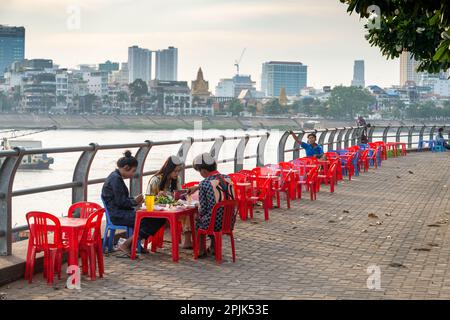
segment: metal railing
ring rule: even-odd
[[[0,255],[12,255],[12,233],[27,230],[27,226],[12,228],[12,197],[35,194],[52,191],[68,189],[72,189],[72,202],[87,201],[88,191],[88,186],[103,183],[107,178],[89,179],[91,165],[98,151],[103,150],[138,148],[135,155],[139,163],[136,174],[130,181],[130,195],[136,195],[142,192],[143,177],[153,174],[157,171],[143,171],[146,160],[152,148],[156,146],[175,145],[180,145],[177,154],[184,163],[186,161],[189,150],[194,143],[213,142],[210,152],[219,164],[233,162],[235,173],[243,168],[245,159],[256,158],[256,166],[264,166],[264,152],[270,133],[266,132],[262,134],[227,137],[223,136],[204,139],[187,138],[182,140],[162,141],[146,141],[142,143],[102,145],[93,143],[87,146],[73,147],[32,149],[16,148],[12,150],[0,151],[0,158],[5,159],[0,169]],[[82,152],[74,168],[72,181],[53,185],[19,190],[13,190],[14,181],[18,167],[26,155],[67,153],[72,152]],[[336,149],[346,148],[359,142],[363,127],[345,127],[314,130],[303,130],[294,132],[301,141],[309,133],[317,133],[318,143],[324,146],[325,151]],[[412,149],[413,137],[418,137],[418,140],[434,139],[437,126],[408,127],[404,126],[392,127],[377,127],[373,126],[368,128],[368,141],[382,140],[386,142],[393,137],[398,142],[407,142],[408,149]],[[290,134],[287,130],[282,134],[278,144],[278,162],[284,161],[286,154],[291,153],[293,158],[299,158],[301,149],[292,140],[292,148],[285,148]],[[232,158],[219,159],[220,150],[225,141],[239,140]],[[249,139],[259,139],[256,154],[245,156],[245,150]],[[191,169],[193,165],[185,165],[180,177],[184,181],[186,169]],[[441,126],[447,129],[450,126]],[[394,135],[389,134],[395,131]]]

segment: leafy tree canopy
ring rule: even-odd
[[[341,118],[354,119],[358,115],[366,115],[370,113],[368,107],[372,105],[376,102],[376,98],[371,95],[367,90],[357,87],[351,87],[337,86],[332,89],[330,97],[328,102],[329,104],[329,115],[335,118]]]
[[[397,58],[405,50],[411,53],[415,59],[420,62],[418,70],[434,73],[450,68],[450,2],[445,0],[339,0],[347,6],[347,10],[350,14],[355,12],[362,18],[368,18],[368,23],[364,26],[368,31],[366,38],[372,46],[376,46],[380,48],[383,55],[391,59]]]
[[[129,84],[129,88],[131,93],[131,96],[134,98],[141,97],[147,94],[148,92],[148,87],[145,81],[144,81],[140,79],[136,79],[133,83]]]
[[[232,114],[233,115],[239,115],[244,109],[244,107],[242,103],[237,99],[233,99],[229,106],[229,110]]]

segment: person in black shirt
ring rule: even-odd
[[[130,197],[129,191],[123,179],[130,179],[135,175],[138,162],[136,158],[132,156],[130,151],[126,151],[123,157],[117,161],[117,169],[108,176],[102,188],[102,198],[108,210],[111,222],[116,225],[121,225],[130,227],[134,227],[136,212],[136,207],[140,206],[143,202],[144,198],[142,194],[135,197]],[[139,240],[148,238],[156,233],[167,221],[163,218],[144,218],[141,223],[139,233]],[[119,246],[119,249],[129,254],[131,249],[132,237]]]

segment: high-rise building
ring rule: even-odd
[[[261,88],[267,97],[278,97],[281,91],[281,88],[285,88],[287,96],[294,96],[299,94],[301,89],[307,86],[307,66],[299,62],[272,61],[263,63],[262,68]]]
[[[0,77],[2,77],[5,71],[5,69],[9,68],[12,63],[17,61],[21,61],[24,59],[25,45],[25,27],[11,27],[3,25],[0,25]]]
[[[233,98],[231,97],[237,98],[243,90],[248,90],[254,96],[256,93],[255,82],[252,80],[250,75],[235,75],[232,79],[226,78],[228,79],[221,79],[215,88],[215,96],[225,98]]]
[[[417,84],[419,79],[419,75],[417,71],[418,63],[414,58],[413,58],[411,53],[407,51],[403,51],[400,57],[400,85],[403,86],[408,82],[413,82]]]
[[[233,79],[220,79],[220,80],[216,87],[215,88],[215,96],[218,97],[225,97],[230,98],[235,96],[234,91],[234,83]]]
[[[136,45],[128,48],[128,59],[129,79],[129,83],[133,83],[136,79],[140,79],[148,83],[151,79],[151,69],[152,53],[149,49],[140,48]]]
[[[247,90],[252,93],[256,91],[255,84],[254,80],[253,82],[250,75],[236,75],[233,77],[234,89],[234,97],[238,97],[243,90]]]
[[[165,49],[156,51],[156,59],[155,64],[156,74],[155,78],[158,80],[169,81],[177,81],[178,56],[178,49],[172,46]]]
[[[364,60],[356,60],[354,61],[353,74],[353,79],[351,83],[351,86],[360,87],[365,87],[365,73]]]
[[[110,62],[112,61],[108,60],[107,61],[98,65],[98,69],[99,71],[103,71],[109,73],[113,72],[114,71],[118,71],[119,69],[119,63],[115,62]]]
[[[110,79],[111,84],[112,83],[116,83],[122,86],[125,85],[127,85],[129,80],[129,76],[128,63],[121,63],[121,67],[120,70],[116,71],[112,71]]]

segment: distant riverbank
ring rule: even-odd
[[[230,129],[259,129],[298,130],[303,128],[308,129],[312,128],[311,118],[302,118],[280,117],[275,118],[265,117],[222,117],[218,116],[212,117],[186,116],[152,116],[100,115],[46,115],[24,114],[0,114],[0,129],[8,128],[19,129],[24,129],[55,126],[59,129],[89,129],[93,130],[97,129],[102,130],[108,129],[121,130],[129,129],[138,130],[161,130],[192,129],[200,127],[204,129],[217,129],[221,130]],[[331,128],[336,127],[351,126],[356,124],[349,121],[343,121],[323,119],[314,119],[315,124],[315,128]],[[390,125],[394,126],[403,124],[398,121],[377,120],[371,123],[378,125]],[[404,121],[404,125],[411,124],[407,121]]]

